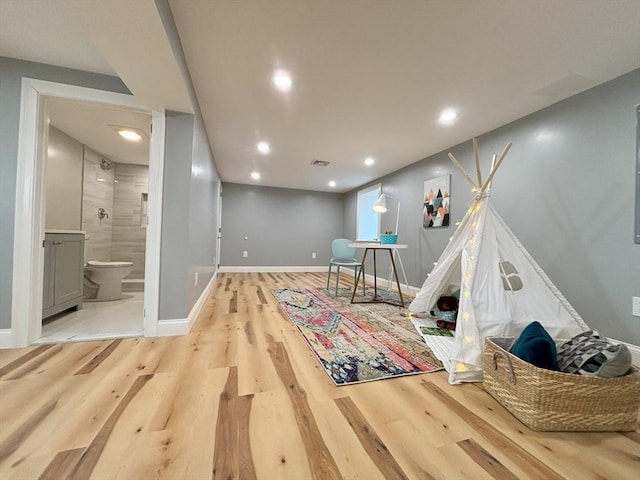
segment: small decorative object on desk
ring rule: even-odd
[[[398,235],[389,230],[386,230],[383,235],[382,233],[380,236],[380,243],[383,244],[397,244],[397,241]]]

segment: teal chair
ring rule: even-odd
[[[354,241],[347,239],[334,239],[331,244],[332,256],[330,261],[327,282],[327,291],[329,287],[332,266],[337,266],[336,272],[335,295],[338,296],[338,289],[340,270],[341,267],[352,267],[354,270],[354,286],[359,273],[358,267],[362,269],[363,279],[362,283],[363,291],[363,296],[365,293],[364,270],[363,263],[355,258],[356,248],[348,246]]]

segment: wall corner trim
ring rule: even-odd
[[[0,329],[0,349],[4,349],[15,348],[13,334],[12,329]]]
[[[209,282],[192,308],[187,318],[181,319],[177,319],[159,320],[157,324],[156,336],[172,336],[185,335],[189,333],[191,329],[202,309],[214,286],[217,275],[217,271],[212,277]]]

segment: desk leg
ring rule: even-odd
[[[397,260],[400,266],[400,271],[404,280],[404,284],[408,286],[408,281],[406,275],[401,258],[400,254],[398,249],[394,249],[394,259],[397,255]],[[391,291],[392,285],[393,269],[392,265],[389,266],[388,281],[388,291]]]
[[[365,250],[362,261],[362,265],[359,270],[356,279],[352,294],[351,303],[354,303],[355,294],[357,290],[359,280],[361,275],[362,275],[363,279],[362,277],[363,287],[365,284],[364,271],[364,267],[367,254],[367,253],[369,249],[365,249]],[[375,257],[375,250],[374,252],[374,259]],[[374,264],[374,270],[375,268],[375,262]]]
[[[373,260],[374,272],[374,300],[377,296],[377,282],[376,255],[376,249],[373,249],[373,254],[374,262]]]
[[[400,285],[397,271],[392,250],[391,249],[387,250],[389,251],[391,261],[397,285],[401,303],[403,308],[404,306],[404,302],[402,294]]]

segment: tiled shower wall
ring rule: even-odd
[[[86,231],[85,244],[85,261],[93,260],[110,261],[111,257],[114,189],[114,167],[107,171],[100,167],[103,156],[84,145],[84,164],[82,210],[82,230]],[[103,208],[108,212],[109,218],[99,219],[98,208]]]
[[[115,167],[114,200],[113,207],[113,230],[111,252],[111,261],[130,261],[134,263],[133,269],[127,278],[134,279],[144,279],[145,265],[145,254],[146,228],[142,226],[144,221],[142,209],[143,197],[148,193],[148,166],[118,163]]]

